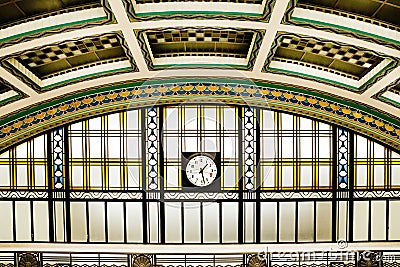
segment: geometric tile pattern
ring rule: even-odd
[[[27,51],[14,58],[35,74],[42,79],[50,75],[91,63],[107,61],[119,59],[127,59],[127,57],[116,34],[107,34],[102,36],[86,38],[82,40],[70,41],[55,45],[49,45],[36,50]]]
[[[153,31],[146,32],[147,38],[150,44],[153,55],[155,58],[175,56],[197,56],[204,55],[242,58],[246,58],[255,32],[249,31],[243,31],[204,29],[188,29],[186,30],[175,30]]]
[[[300,51],[303,51],[339,60],[363,67],[365,68],[369,68],[378,64],[381,60],[381,58],[374,55],[369,52],[355,49],[348,46],[341,46],[331,43],[327,42],[323,42],[310,39],[302,39],[295,37],[284,37],[280,46],[283,47]]]

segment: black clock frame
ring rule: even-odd
[[[181,163],[182,185],[182,190],[185,191],[221,191],[221,178],[220,180],[221,172],[221,152],[182,152],[181,157]],[[216,177],[213,182],[209,185],[203,187],[194,185],[188,178],[186,174],[186,168],[189,161],[194,157],[201,155],[210,157],[214,162],[217,167],[217,173]]]

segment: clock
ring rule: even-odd
[[[202,187],[210,185],[216,178],[218,173],[217,165],[212,158],[206,155],[201,155],[201,154],[191,158],[187,163],[185,172],[188,179],[193,185]]]
[[[182,152],[182,190],[195,190],[197,187],[197,190],[218,190],[220,182],[218,182],[220,174],[219,168],[220,156],[220,152]]]

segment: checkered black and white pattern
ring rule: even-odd
[[[111,34],[105,35],[99,37],[89,38],[82,40],[69,42],[57,45],[47,46],[42,48],[38,50],[28,51],[23,54],[16,59],[18,60],[27,66],[32,68],[39,67],[43,65],[51,63],[61,59],[72,57],[83,54],[100,50],[121,46],[120,42],[115,34]]]
[[[147,35],[150,44],[172,43],[175,42],[206,42],[229,43],[234,43],[241,44],[246,43],[250,44],[252,40],[254,33],[249,31],[245,31],[215,30],[211,30],[192,29],[188,30],[171,30],[152,32],[148,32]]]
[[[286,37],[282,41],[280,45],[281,47],[305,52],[312,53],[327,57],[334,59],[340,60],[348,63],[360,66],[364,68],[368,69],[377,64],[381,59],[380,57],[376,56],[369,52],[364,51],[348,46],[340,46],[336,44],[328,42],[321,42],[311,39],[302,38],[302,39],[294,37],[290,38]]]

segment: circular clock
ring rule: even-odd
[[[217,177],[217,167],[214,161],[211,157],[204,155],[198,155],[191,158],[188,162],[186,166],[186,175],[189,181],[194,185],[202,187],[210,185]]]

